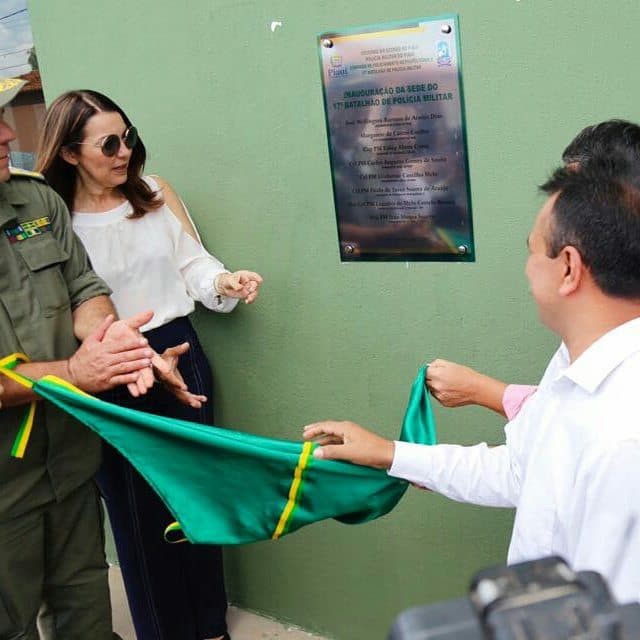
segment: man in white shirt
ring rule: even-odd
[[[525,271],[543,323],[564,341],[549,364],[536,394],[527,402],[518,416],[506,426],[506,444],[497,447],[445,445],[427,446],[388,441],[351,422],[327,421],[305,426],[304,437],[325,445],[314,449],[315,457],[344,460],[388,470],[389,474],[433,490],[455,500],[489,506],[517,508],[508,557],[510,564],[557,553],[565,558],[575,570],[595,570],[603,574],[620,602],[640,600],[640,425],[636,395],[640,378],[640,194],[624,166],[599,166],[577,172],[560,168],[542,188],[549,196],[538,215],[528,239],[529,255]]]

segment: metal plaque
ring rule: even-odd
[[[318,39],[334,196],[342,261],[407,260],[474,261],[474,252],[464,120],[459,36],[457,15],[324,33]]]

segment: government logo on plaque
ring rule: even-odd
[[[318,38],[330,159],[341,256],[343,261],[399,260],[471,261],[475,260],[465,132],[458,21],[456,16],[445,16],[323,33]]]

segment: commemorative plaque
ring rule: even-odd
[[[341,257],[343,261],[404,260],[474,261],[474,251],[464,119],[459,36],[457,15],[449,15],[406,22],[323,33],[318,38],[333,187]]]

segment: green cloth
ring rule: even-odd
[[[396,505],[406,490],[408,483],[391,477],[384,471],[342,462],[316,459],[310,456],[286,521],[281,517],[287,506],[296,469],[305,448],[308,454],[313,445],[274,439],[153,415],[110,404],[62,386],[53,379],[46,378],[35,383],[34,390],[87,425],[122,453],[139,471],[156,491],[179,522],[186,537],[191,543],[238,544],[273,538],[279,522],[284,535],[310,523],[330,518],[351,524],[365,522],[386,514]],[[414,381],[400,436],[405,441],[427,444],[435,443],[434,421],[424,381],[426,367],[422,367]]]
[[[33,361],[64,360],[79,348],[73,329],[72,310],[90,298],[110,294],[110,290],[92,269],[84,248],[72,229],[70,216],[61,198],[42,181],[31,177],[12,176],[10,180],[0,183],[0,357],[21,351]],[[0,415],[0,521],[11,519],[52,501],[62,499],[94,475],[100,462],[100,440],[61,409],[48,403],[39,403],[30,440],[28,454],[22,459],[11,458],[11,450],[25,412],[25,407],[1,407]]]

